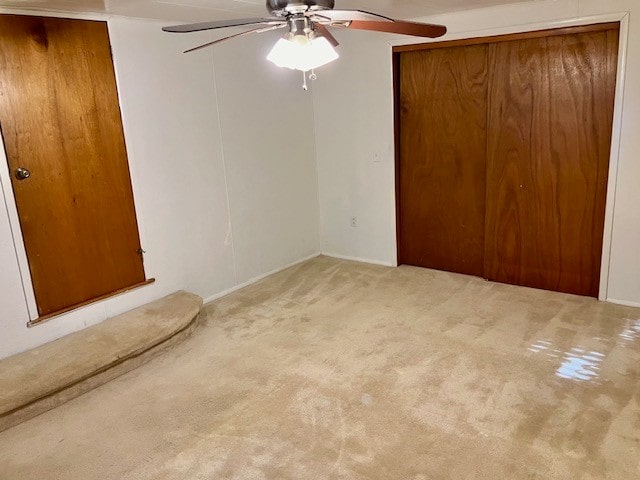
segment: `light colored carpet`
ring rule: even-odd
[[[34,417],[141,365],[188,335],[201,309],[202,299],[195,295],[182,291],[165,297],[23,353],[0,360],[0,431]]]
[[[640,311],[572,296],[490,283],[479,279],[409,267],[383,268],[321,257],[288,270],[205,307],[207,321],[190,339],[150,363],[58,408],[0,434],[0,479],[449,479],[640,479]]]

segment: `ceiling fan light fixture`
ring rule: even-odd
[[[268,60],[280,67],[288,68],[305,72],[311,70],[318,68],[331,62],[339,58],[339,55],[326,38],[320,36],[306,35],[288,35],[283,38],[279,39],[267,57]]]

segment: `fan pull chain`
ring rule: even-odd
[[[308,91],[307,76],[306,72],[303,72],[303,90]],[[316,74],[314,69],[312,69],[310,74],[309,75],[309,79],[314,82],[317,78],[317,74]]]

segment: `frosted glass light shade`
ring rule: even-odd
[[[310,38],[303,36],[297,36],[292,39],[280,38],[266,58],[277,66],[298,70],[305,72],[325,65],[339,58],[338,54],[329,42],[323,37]]]

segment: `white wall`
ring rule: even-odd
[[[214,54],[211,49],[184,56],[180,51],[210,39],[210,34],[172,35],[159,30],[163,23],[114,17],[109,24],[130,166],[147,276],[156,278],[155,284],[76,310],[29,329],[25,326],[29,319],[5,205],[0,200],[0,358],[23,351],[183,288],[209,299],[264,274],[319,252],[317,186],[311,96],[301,93],[298,76],[277,69],[264,60],[255,40],[243,39],[218,49]]]
[[[314,106],[320,198],[321,244],[323,252],[350,257],[357,257],[393,264],[397,262],[395,232],[395,189],[393,147],[393,97],[391,59],[391,45],[407,41],[392,36],[349,31],[339,33],[341,60],[322,70],[322,82],[318,82],[314,94]],[[611,179],[610,186],[617,186],[615,199],[610,198],[609,206],[615,206],[611,231],[611,260],[608,281],[608,300],[640,306],[640,162],[637,154],[640,150],[640,136],[636,134],[640,124],[640,25],[634,15],[640,15],[640,2],[636,0],[550,0],[476,10],[420,19],[448,25],[449,31],[445,39],[481,36],[529,30],[534,25],[559,26],[564,22],[570,23],[575,19],[620,12],[631,12],[623,110],[619,127],[620,141],[619,170],[616,178]],[[358,216],[359,224],[355,229],[350,226],[349,216]],[[374,162],[375,152],[383,154]]]
[[[27,330],[28,316],[6,208],[0,201],[0,357],[26,350],[182,288],[210,299],[264,274],[319,252],[390,264],[396,263],[391,42],[398,43],[397,37],[361,32],[338,32],[341,59],[319,70],[312,97],[300,90],[300,75],[271,66],[264,58],[271,34],[244,39],[184,56],[179,51],[211,38],[206,34],[176,35],[161,33],[159,22],[114,18],[109,21],[136,205],[148,276],[158,280],[152,285],[72,312]],[[630,22],[625,98],[621,126],[620,158],[612,230],[609,300],[640,305],[640,163],[635,152],[640,151],[640,136],[634,135],[640,119],[640,25]],[[449,38],[489,35],[528,29],[534,23],[554,22],[607,13],[627,11],[640,15],[638,0],[558,0],[477,10],[428,19],[449,25]],[[358,227],[350,227],[350,217],[358,218]]]
[[[320,199],[320,212],[322,251],[330,255],[348,257],[391,265],[395,264],[395,208],[393,136],[394,129],[393,98],[390,88],[391,68],[386,35],[372,34],[364,32],[335,32],[341,43],[339,49],[340,59],[318,71],[319,78],[314,85],[314,104]],[[351,226],[351,217],[356,217],[357,228]]]
[[[301,73],[275,67],[265,59],[270,49],[283,34],[279,31],[243,38],[219,46],[213,50],[216,68],[216,81],[229,188],[230,208],[234,231],[234,247],[236,255],[238,279],[242,282],[287,263],[319,251],[319,214],[312,105],[312,95],[301,88],[302,78]]]

